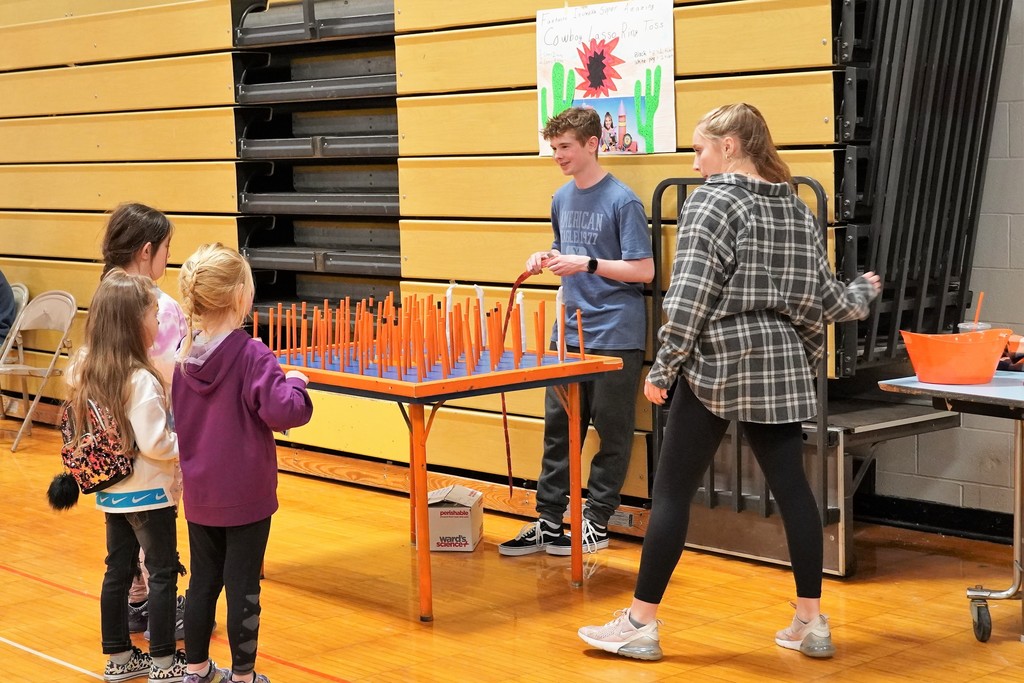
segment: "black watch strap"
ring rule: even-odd
[[[598,265],[598,260],[595,258],[590,258],[587,267],[587,272],[591,274],[595,273],[597,269]]]

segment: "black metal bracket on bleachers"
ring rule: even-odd
[[[835,63],[839,65],[853,64],[867,60],[871,53],[873,37],[871,30],[874,23],[878,4],[877,0],[840,0],[836,3],[838,10],[833,15],[835,23]]]
[[[843,94],[837,108],[838,139],[845,143],[851,143],[858,141],[870,140],[871,122],[869,118],[870,112],[866,110],[866,105],[869,100],[868,91],[871,82],[870,73],[867,69],[860,67],[848,67],[843,71],[837,73],[842,80],[841,87],[836,88],[837,92]]]
[[[871,195],[870,172],[871,149],[865,145],[847,145],[844,149],[837,168],[840,189],[837,195],[837,219],[847,221],[870,216]]]
[[[393,0],[298,0],[292,3],[267,7],[265,2],[252,4],[242,12],[235,24],[235,44],[240,47],[278,45],[310,41],[331,40],[393,34],[395,29],[395,20]]]

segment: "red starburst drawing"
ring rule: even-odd
[[[577,51],[581,61],[581,66],[574,69],[582,79],[576,90],[584,90],[583,97],[609,96],[609,91],[618,91],[614,81],[621,77],[614,67],[625,62],[612,53],[620,38],[616,37],[610,41],[591,39],[589,45],[583,43]]]

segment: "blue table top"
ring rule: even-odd
[[[1024,373],[1008,371],[997,371],[992,381],[986,384],[972,385],[959,385],[937,384],[920,382],[915,376],[883,381],[878,382],[880,389],[890,392],[977,403],[1015,407],[1024,407]]]

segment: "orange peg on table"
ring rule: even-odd
[[[581,309],[577,308],[576,310],[577,326],[579,345],[579,351],[581,360],[585,360],[585,355],[583,333],[582,314]]]
[[[566,312],[565,304],[563,302],[559,307],[558,313],[559,317],[558,324],[558,358],[559,362],[564,362],[566,350],[565,335],[565,326],[566,320],[565,316]]]
[[[283,338],[282,331],[282,325],[284,324],[283,305],[280,301],[277,306],[276,319],[276,328],[277,350],[279,356],[281,355]]]
[[[299,333],[300,334],[299,351],[302,360],[302,365],[309,368],[309,363],[307,359],[307,331],[306,320],[305,301],[302,305]]]
[[[520,366],[523,351],[522,347],[521,332],[520,305],[515,305],[512,310],[511,316],[512,338],[513,364],[517,370]]]
[[[534,320],[535,352],[538,366],[542,365],[542,359],[544,352],[544,346],[543,342],[544,336],[543,332],[542,319],[540,311],[534,311]]]
[[[268,348],[273,352],[275,351],[274,342],[274,311],[273,307],[268,307],[267,311],[268,321]]]

